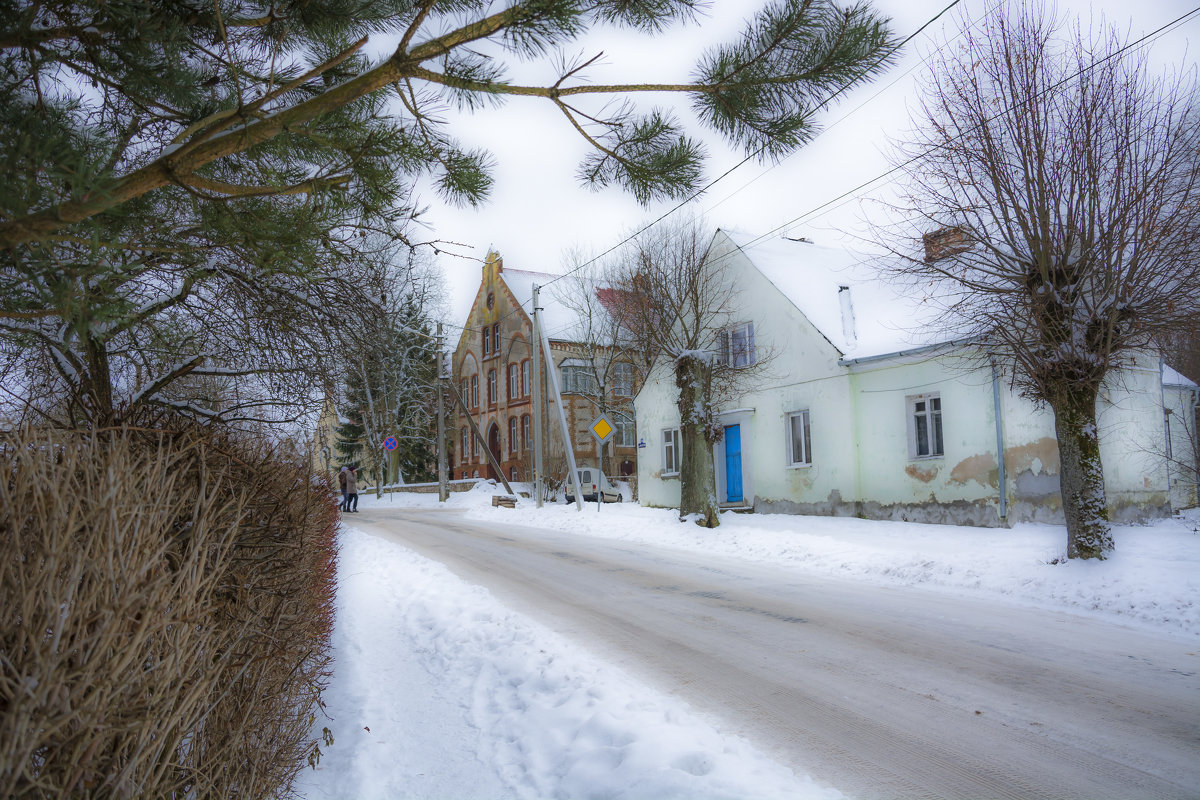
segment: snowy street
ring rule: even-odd
[[[1200,780],[1195,744],[1200,736],[1200,683],[1194,637],[1058,609],[1037,608],[1005,598],[855,581],[727,556],[499,523],[505,516],[480,509],[481,523],[453,511],[398,507],[384,502],[351,518],[373,548],[402,546],[444,565],[467,583],[486,587],[496,600],[670,698],[681,700],[727,735],[742,737],[779,764],[853,797],[1194,797]],[[503,775],[497,785],[509,787],[503,796],[587,796],[547,782],[544,768],[536,780]],[[604,778],[588,784],[602,796],[650,797]],[[680,790],[677,796],[719,796],[711,783]],[[751,796],[776,796],[775,784],[760,775]],[[828,526],[831,521],[791,517],[791,525]],[[477,797],[501,796],[476,783]],[[476,706],[470,725],[481,726],[480,709]],[[649,509],[626,509],[623,514],[655,514]],[[809,787],[811,796],[829,796],[820,787]],[[689,772],[704,777],[712,764]],[[629,523],[613,513],[609,524]],[[338,758],[340,742],[326,756]]]

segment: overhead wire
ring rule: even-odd
[[[539,285],[539,289],[572,275],[595,263],[657,225],[708,191],[714,186],[750,161],[759,157],[767,148],[769,144],[764,144],[753,153],[748,155],[657,218],[598,255],[564,273],[555,276],[545,284]],[[963,0],[954,0],[870,65],[866,67],[853,78],[824,99],[813,108],[811,113],[816,113],[847,91],[862,77],[894,55]],[[464,331],[482,332],[483,328],[447,323]],[[500,322],[515,313],[514,309],[496,320]]]

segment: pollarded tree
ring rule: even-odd
[[[957,334],[972,333],[1006,364],[1022,394],[1053,409],[1061,461],[1061,489],[1071,558],[1104,558],[1112,548],[1098,438],[1096,403],[1103,382],[1165,335],[1200,313],[1200,117],[1194,73],[1170,79],[1152,76],[1144,51],[1130,50],[1114,32],[1091,39],[1034,3],[994,12],[978,27],[963,19],[961,49],[939,51],[926,84],[914,135],[900,146],[907,181],[901,216],[925,235],[924,252],[901,259],[896,269],[946,309],[945,319]]]
[[[771,355],[755,345],[753,325],[740,324],[745,306],[738,287],[726,268],[726,257],[709,258],[710,235],[700,220],[692,219],[655,227],[635,240],[611,268],[610,283],[621,291],[627,301],[615,306],[622,341],[627,350],[647,354],[654,362],[652,369],[670,369],[679,392],[676,402],[680,416],[680,519],[696,514],[698,523],[710,528],[719,526],[719,507],[715,492],[714,445],[720,441],[724,430],[715,413],[723,402],[736,396],[749,379],[769,362]]]

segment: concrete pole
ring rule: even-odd
[[[438,486],[439,502],[445,502],[448,498],[448,472],[445,427],[444,383],[443,366],[444,358],[443,349],[444,345],[442,329],[442,322],[437,322],[436,361],[435,365],[436,373],[437,454]]]
[[[578,471],[574,457],[572,436],[566,418],[565,410],[558,384],[557,373],[554,367],[548,339],[544,330],[539,331],[547,373],[547,382],[550,387],[560,422],[566,456],[568,462],[569,478],[574,488],[577,510],[582,511],[582,495],[578,477]]]
[[[543,506],[543,463],[542,418],[544,401],[541,374],[541,351],[540,328],[539,286],[534,284],[532,297],[533,313],[533,328],[532,332],[533,344],[532,367],[533,411],[534,492],[538,509]]]

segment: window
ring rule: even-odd
[[[470,404],[472,408],[478,408],[479,404],[479,384],[478,375],[476,374],[471,376],[470,381],[471,381]]]
[[[634,374],[633,365],[626,362],[619,362],[614,364],[613,377],[614,392],[615,396],[630,397],[633,395]]]
[[[491,349],[491,328],[486,326],[482,330],[482,352],[484,359],[489,356]]]
[[[522,433],[524,444],[526,450],[531,450],[533,445],[531,434],[531,417],[528,415],[523,415],[521,419]]]
[[[479,441],[478,437],[472,435],[470,438],[471,442],[472,459],[474,460],[478,458],[479,454]]]
[[[530,360],[526,360],[521,363],[521,383],[523,391],[522,394],[527,397],[531,395],[530,386],[530,375],[531,365]]]
[[[520,380],[520,369],[518,364],[508,364],[509,388],[509,400],[522,396]]]
[[[635,424],[632,418],[628,415],[621,412],[613,411],[609,413],[615,427],[615,431],[613,436],[613,440],[616,446],[627,447],[632,447],[636,446],[636,435]]]
[[[496,370],[492,369],[488,371],[487,378],[487,398],[489,405],[494,405],[497,400],[497,383]]]
[[[466,463],[468,460],[468,442],[469,444],[468,436],[469,436],[467,427],[463,427],[461,430],[461,440],[460,463]]]
[[[718,357],[720,363],[737,368],[749,367],[756,363],[756,355],[753,322],[737,324],[720,332],[718,339],[719,352]]]
[[[597,394],[595,377],[590,367],[585,361],[577,359],[568,359],[563,361],[561,365],[562,375],[562,389],[563,393],[588,394]]]
[[[911,458],[920,458],[935,457],[944,455],[942,420],[940,396],[936,394],[925,394],[908,397],[909,417],[909,441]]]
[[[468,406],[470,405],[469,384],[469,379],[464,378],[461,383],[461,388],[460,397],[463,403]]]
[[[671,475],[678,474],[681,461],[680,432],[677,428],[663,430],[663,475]]]
[[[495,323],[493,327],[493,351],[494,355],[499,355],[502,349],[501,346],[500,323]]]
[[[808,465],[812,464],[811,449],[811,438],[810,415],[808,409],[788,414],[788,427],[787,431],[788,451],[788,465]]]
[[[516,453],[519,441],[518,436],[518,418],[512,417],[508,420],[510,452]]]
[[[517,468],[514,466],[510,468],[510,481],[517,481]]]

